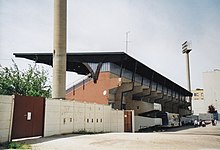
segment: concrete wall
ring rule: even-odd
[[[111,113],[110,116],[107,117],[110,119],[110,130],[108,131],[113,132],[124,132],[124,111],[116,110],[111,110],[110,113]]]
[[[192,104],[193,114],[195,115],[199,115],[199,113],[206,113],[208,109],[208,107],[205,107],[205,101],[203,100],[192,100]]]
[[[138,131],[139,129],[146,128],[158,125],[162,125],[162,119],[160,118],[156,118],[144,117],[140,116],[136,116],[134,117],[135,123],[135,131]]]
[[[127,103],[127,109],[134,110],[136,116],[137,115],[141,113],[147,112],[153,110],[154,110],[154,105],[153,103],[149,103],[142,101],[128,100]]]
[[[87,103],[75,101],[57,100],[52,100],[48,99],[47,101],[46,99],[45,114],[45,119],[44,136],[49,136],[59,134],[69,133],[82,131],[93,132],[124,132],[124,112],[119,110],[112,110],[110,106],[106,105],[102,105],[93,103]]]
[[[204,72],[203,75],[203,80],[204,92],[205,110],[203,111],[207,112],[208,111],[208,107],[209,105],[213,105],[219,113],[220,111],[220,70],[213,70],[215,71]]]
[[[9,141],[11,134],[11,128],[13,117],[13,105],[14,105],[13,101],[13,97],[11,96],[0,95],[0,143],[6,142]]]

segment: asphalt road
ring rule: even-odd
[[[59,149],[66,150],[64,149],[73,150],[148,150],[146,149],[153,150],[220,150],[220,121],[217,126],[213,126],[209,125],[206,127],[193,128],[195,127],[188,128],[184,127],[172,129],[164,132],[139,133],[112,133],[89,135],[71,135],[56,136],[44,138],[33,140],[27,140],[24,142],[32,144],[32,149],[37,150],[61,150]]]

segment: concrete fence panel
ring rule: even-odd
[[[118,126],[117,131],[118,132],[124,132],[124,111],[119,111],[118,109],[117,114],[117,128]]]
[[[84,131],[85,129],[85,103],[79,102],[74,101],[73,104],[73,132],[75,132]]]
[[[95,111],[94,115],[95,113],[95,119],[94,121],[95,125],[94,123],[95,128],[94,126],[95,132],[103,132],[104,130],[104,124],[103,120],[104,116],[104,105],[96,105],[96,103],[94,109],[95,107]]]
[[[118,122],[117,111],[119,110],[111,110],[110,115],[110,131],[113,132],[117,132],[118,130]]]
[[[110,125],[111,121],[111,116],[110,118],[111,112],[111,108],[109,106],[105,105],[104,106],[104,116],[103,120],[104,126],[104,132],[110,132],[111,130],[111,123]]]
[[[70,101],[65,100],[61,101],[61,123],[60,121],[61,125],[61,133],[69,133],[73,132],[73,102],[71,101]]]
[[[61,118],[60,114],[61,114],[60,108],[61,102],[62,101],[58,100],[47,99],[45,102],[45,121],[44,132],[44,136],[49,136],[58,134],[62,133],[59,131],[61,130],[60,127]]]
[[[94,132],[95,131],[94,128],[94,119],[95,121],[94,115],[95,117],[94,112],[95,114],[94,109],[94,104],[92,103],[86,103],[85,108],[86,109],[85,112],[85,117],[86,121],[85,126],[85,130],[88,132]]]
[[[91,103],[85,103],[75,101],[61,100],[46,100],[45,115],[45,127],[44,136],[50,136],[52,135],[68,133],[84,131],[89,132],[123,132],[124,130],[124,112],[119,110],[113,110],[110,106]]]
[[[13,96],[10,96],[0,95],[0,143],[3,143],[9,141],[11,137],[11,132],[13,116],[13,106],[14,108]]]

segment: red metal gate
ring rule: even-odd
[[[14,105],[13,121],[12,128],[12,139],[24,138],[29,137],[39,136],[43,136],[44,124],[44,119],[45,103],[45,99],[42,97],[22,96],[17,95],[15,96]]]
[[[132,111],[126,111],[125,109],[124,114],[124,132],[132,132]]]

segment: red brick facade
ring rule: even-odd
[[[75,91],[70,91],[70,92],[66,94],[66,99],[71,100],[90,102],[96,103],[99,104],[108,104],[108,102],[109,92],[108,94],[109,89],[113,88],[118,86],[119,82],[118,77],[112,77],[115,75],[113,75],[109,72],[100,72],[99,77],[96,84],[94,84],[93,80],[91,80],[84,84],[84,86],[81,86],[75,89]],[[105,92],[103,91],[106,91],[106,94],[104,95]]]

